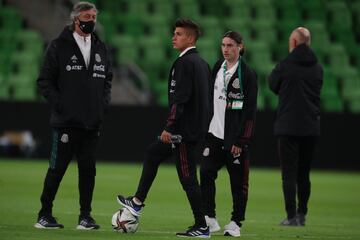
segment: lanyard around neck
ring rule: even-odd
[[[238,61],[238,67],[237,65],[238,71],[238,75],[240,86],[240,93],[242,93],[243,87],[242,77],[241,72],[241,66],[240,57]],[[223,74],[224,90],[226,94],[227,85],[226,80],[227,63],[226,59],[223,67]],[[229,81],[230,83],[230,78]]]

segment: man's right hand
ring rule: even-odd
[[[162,142],[170,144],[171,142],[171,135],[172,137],[171,133],[170,133],[165,130],[163,130],[163,132],[161,134],[160,139]]]

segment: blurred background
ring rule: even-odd
[[[230,29],[240,32],[244,37],[246,49],[245,59],[256,71],[259,77],[258,112],[253,154],[253,166],[278,166],[275,140],[272,134],[273,121],[277,103],[277,97],[269,91],[266,79],[272,68],[288,54],[288,38],[293,29],[299,26],[306,26],[312,32],[312,46],[324,68],[324,83],[321,96],[322,116],[322,133],[316,153],[315,167],[322,168],[360,170],[359,155],[357,151],[359,131],[360,114],[360,0],[151,0],[89,0],[97,5],[99,11],[96,30],[111,51],[114,73],[111,110],[105,119],[98,154],[99,160],[125,161],[141,161],[146,146],[157,137],[164,125],[167,112],[167,81],[169,69],[179,53],[172,49],[171,40],[174,21],[178,18],[190,18],[198,22],[204,34],[198,41],[197,46],[201,55],[212,66],[221,55],[220,46],[223,33]],[[36,81],[47,44],[59,34],[68,21],[72,5],[78,1],[64,0],[0,0],[0,157],[47,158],[50,150],[49,106],[39,94],[36,87]]]

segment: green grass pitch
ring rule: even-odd
[[[111,216],[120,207],[114,197],[119,193],[130,195],[135,191],[142,168],[141,164],[98,163],[92,215],[102,227],[97,231],[82,231],[76,230],[79,209],[77,183],[77,167],[75,162],[71,164],[62,182],[54,204],[53,213],[66,228],[58,230],[41,230],[33,228],[40,205],[39,199],[48,163],[44,161],[17,160],[1,159],[0,164],[0,240],[39,240],[46,239],[53,240],[73,239],[77,240],[108,239],[177,239],[175,235],[176,231],[182,231],[192,224],[192,215],[184,193],[178,181],[175,167],[171,165],[164,165],[160,167],[157,177],[150,192],[141,218],[138,232],[134,234],[121,234],[113,231],[111,225]],[[279,227],[279,223],[285,216],[282,197],[280,173],[278,169],[255,169],[250,170],[250,181],[249,198],[246,219],[242,228],[242,239],[262,240],[313,239],[349,239],[360,240],[360,173],[355,172],[312,171],[312,193],[309,206],[309,212],[306,227]],[[220,171],[217,183],[217,217],[222,227],[229,222],[231,207],[231,197],[227,171]],[[212,235],[211,239],[225,239],[220,232]]]

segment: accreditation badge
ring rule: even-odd
[[[243,107],[243,101],[241,100],[235,100],[231,102],[233,103],[232,104],[231,109],[236,110],[241,110]]]

